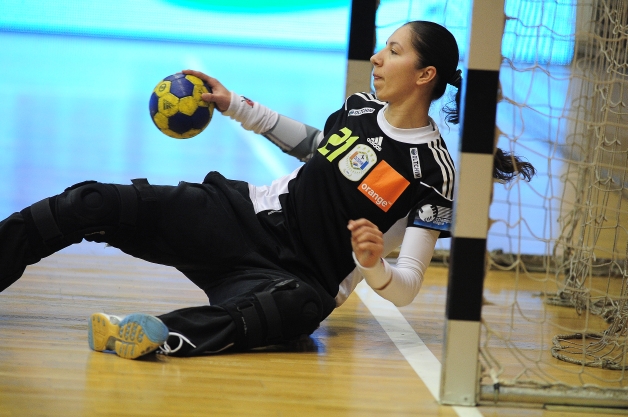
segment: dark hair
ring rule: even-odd
[[[525,181],[530,181],[536,173],[536,170],[532,164],[524,161],[520,157],[508,152],[504,152],[501,148],[496,148],[496,151],[494,155],[493,177],[501,182],[507,183],[517,176],[521,175]]]
[[[457,68],[459,60],[459,49],[455,38],[451,32],[441,25],[427,21],[412,21],[405,24],[411,28],[411,42],[418,56],[417,69],[432,66],[436,68],[436,83],[433,89],[431,100],[436,100],[443,96],[448,84],[456,88],[455,96],[442,110],[446,114],[445,119],[448,123],[458,124],[462,82],[462,71]],[[502,182],[508,182],[520,175],[528,182],[537,173],[533,165],[510,153],[506,153],[497,147],[494,157],[493,177]]]
[[[429,66],[436,67],[436,83],[433,89],[431,100],[436,100],[444,95],[447,85],[450,84],[457,88],[456,98],[443,109],[446,114],[446,121],[456,125],[460,121],[458,112],[460,97],[460,89],[462,81],[461,71],[457,69],[459,58],[459,51],[457,43],[452,33],[444,27],[433,22],[425,21],[413,21],[405,24],[411,28],[411,42],[418,56],[416,68],[420,69]]]

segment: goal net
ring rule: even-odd
[[[529,157],[540,173],[530,184],[519,182],[506,186],[496,186],[491,213],[492,226],[489,231],[490,265],[493,271],[510,271],[508,276],[495,272],[488,273],[487,279],[502,279],[511,289],[505,297],[485,291],[482,319],[482,399],[489,401],[500,398],[510,401],[525,401],[523,396],[530,394],[542,402],[617,406],[628,401],[628,287],[628,194],[627,190],[628,146],[628,3],[621,0],[506,1],[506,22],[504,34],[503,65],[500,75],[502,97],[498,107],[499,147]]]
[[[482,403],[526,402],[624,408],[628,402],[628,84],[628,2],[621,0],[505,0],[505,18],[500,75],[500,97],[497,110],[497,146],[529,160],[537,170],[537,176],[529,183],[522,181],[494,185],[487,242],[487,272],[483,298],[477,399]],[[392,30],[405,21],[418,19],[435,21],[448,27],[457,38],[464,58],[471,1],[434,0],[430,2],[381,0],[377,18],[377,45],[379,49]],[[457,129],[445,130],[450,149],[455,152]],[[440,247],[445,259],[448,247]]]

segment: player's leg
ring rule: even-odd
[[[4,290],[22,275],[26,267],[68,246],[82,241],[105,242],[139,258],[166,265],[186,267],[197,263],[226,265],[236,261],[245,247],[239,225],[218,191],[200,185],[183,183],[178,186],[152,186],[145,180],[133,180],[133,185],[104,184],[92,181],[76,184],[58,195],[44,199],[11,216],[0,223],[0,291]],[[228,224],[235,224],[234,228],[229,228]]]
[[[34,251],[28,241],[24,219],[21,213],[14,213],[0,223],[0,292],[5,289],[14,282],[21,277],[27,265],[38,262],[42,257]]]
[[[133,239],[120,241],[113,239],[106,242],[128,254],[152,262],[176,267],[180,269],[193,269],[200,266],[203,271],[211,271],[213,266],[220,271],[230,269],[250,249],[250,243],[247,234],[244,216],[237,213],[233,199],[224,194],[232,190],[224,191],[210,185],[182,182],[175,186],[165,186],[144,184],[140,187],[142,211],[141,218],[141,233]],[[152,219],[144,219],[144,211],[151,213]],[[254,218],[254,213],[249,199],[251,207],[247,217]],[[243,195],[237,195],[244,200]]]
[[[141,210],[144,206],[149,207],[140,200],[138,185],[122,185],[104,184],[93,181],[87,181],[67,188],[63,193],[42,200],[10,216],[0,223],[0,291],[4,290],[22,275],[26,267],[70,245],[78,243],[84,240],[120,244],[129,240],[138,234],[138,218],[150,217],[150,211]]]
[[[329,315],[335,306],[335,300],[321,289],[289,275],[273,271],[250,271],[237,276],[225,277],[212,293],[213,305],[184,308],[156,317],[139,314],[130,315],[122,319],[101,313],[95,313],[90,318],[88,337],[90,347],[97,351],[115,351],[120,357],[133,359],[159,349],[161,353],[177,356],[191,356],[220,352],[226,350],[244,351],[260,347],[285,343],[298,339],[303,335],[309,335],[317,329],[321,321]]]
[[[158,317],[169,327],[170,334],[164,353],[179,356],[191,356],[219,352],[226,349],[244,351],[260,347],[285,343],[298,339],[303,335],[309,335],[317,329],[321,321],[329,315],[335,307],[335,300],[321,288],[308,284],[297,278],[281,273],[264,271],[248,273],[244,276],[224,281],[212,295],[212,305],[180,309]]]
[[[85,236],[102,237],[106,233],[116,233],[119,229],[121,201],[115,186],[91,182],[85,182],[70,187],[61,194],[40,201],[32,205],[0,222],[0,291],[4,290],[22,275],[26,266],[37,262],[43,258],[72,244],[79,243]]]

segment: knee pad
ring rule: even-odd
[[[84,238],[89,241],[104,242],[110,236],[116,236],[120,229],[129,230],[120,225],[134,224],[137,216],[138,198],[132,186],[119,186],[99,183],[94,181],[87,181],[75,185],[66,189],[62,194],[42,200],[22,211],[26,219],[32,222],[39,238],[39,243],[43,243],[46,252],[59,250],[71,244],[80,242]]]
[[[238,336],[235,346],[244,350],[292,341],[303,335],[309,335],[315,331],[323,319],[323,308],[320,296],[312,287],[295,279],[287,279],[283,280],[277,280],[263,288],[253,292],[252,294],[224,307],[233,318],[238,328]]]
[[[63,193],[56,197],[56,216],[59,227],[62,232],[69,234],[79,231],[85,235],[102,235],[106,233],[104,229],[117,225],[119,216],[120,200],[114,186],[93,182],[85,182],[71,187]]]

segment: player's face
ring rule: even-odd
[[[411,43],[411,29],[407,26],[402,26],[393,33],[388,40],[385,48],[373,55],[370,60],[373,65],[373,84],[379,100],[386,101],[390,103],[397,101],[402,101],[409,96],[416,93],[414,88],[419,72],[416,68],[418,57],[416,52]]]

